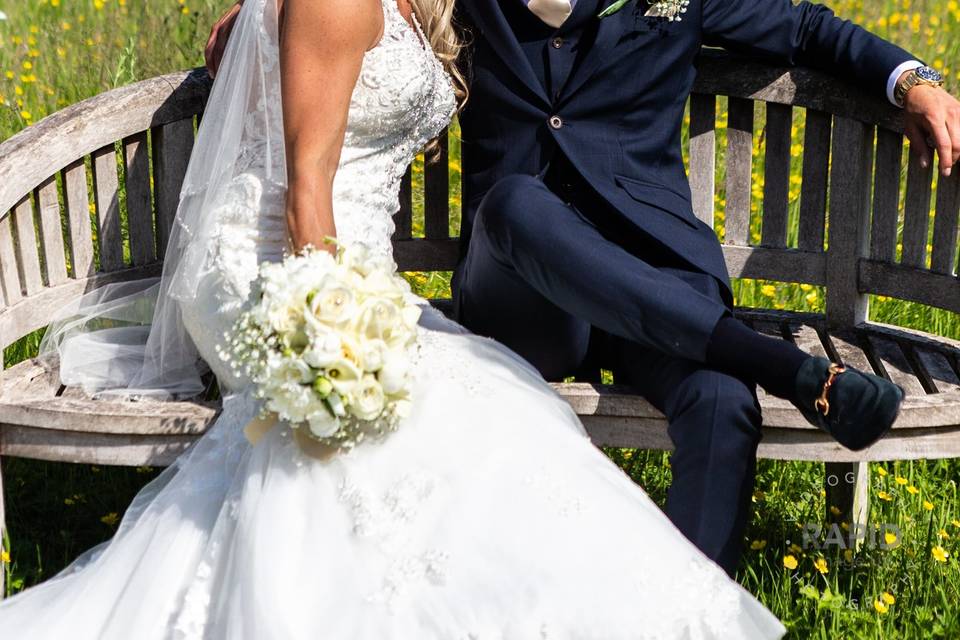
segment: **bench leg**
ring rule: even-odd
[[[845,522],[849,524],[851,533],[860,533],[856,538],[857,548],[862,543],[869,515],[869,498],[868,493],[869,479],[867,462],[855,462],[851,463],[825,463],[825,482],[827,521],[836,522]],[[831,507],[838,509],[839,513],[835,512]]]

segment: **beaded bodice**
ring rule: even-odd
[[[382,0],[384,15],[384,31],[381,41],[366,53],[357,84],[352,95],[341,159],[334,183],[334,212],[338,238],[343,242],[364,241],[375,251],[389,255],[392,251],[390,239],[394,230],[393,216],[399,209],[399,192],[402,176],[417,152],[447,125],[455,110],[456,99],[449,77],[431,48],[415,15],[411,26],[401,14],[395,0]]]

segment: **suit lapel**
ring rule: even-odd
[[[618,12],[603,19],[597,18],[598,14],[614,0],[578,0],[578,10],[581,3],[589,5],[591,11],[587,14],[578,16],[584,25],[590,20],[595,20],[599,21],[598,29],[595,40],[583,59],[574,68],[571,74],[561,91],[559,101],[563,102],[586,82],[598,67],[607,57],[609,53],[619,40],[622,33],[635,24],[634,9],[634,4],[641,0],[635,0]]]
[[[479,27],[495,52],[503,61],[505,67],[515,74],[519,80],[549,107],[550,101],[543,86],[532,67],[498,5],[498,0],[459,0],[466,9],[472,19]],[[522,0],[503,0],[518,2]]]

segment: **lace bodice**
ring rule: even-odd
[[[384,15],[384,31],[381,41],[365,55],[358,81],[352,96],[341,159],[334,183],[334,210],[338,236],[343,242],[364,241],[376,251],[388,255],[392,252],[390,239],[394,230],[393,216],[399,209],[399,192],[402,176],[417,152],[447,125],[454,112],[456,103],[453,87],[439,60],[430,47],[415,14],[412,27],[400,13],[395,0],[382,0]]]

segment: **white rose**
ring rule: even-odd
[[[354,310],[354,296],[352,290],[340,284],[332,284],[332,285],[316,291],[308,300],[306,320],[315,330],[318,324],[323,325],[336,326],[351,320]]]
[[[330,364],[343,357],[343,345],[339,336],[335,333],[327,331],[322,334],[316,335],[308,348],[303,352],[302,356],[305,362],[314,368],[321,369],[328,367]]]
[[[398,393],[404,390],[408,384],[410,371],[410,362],[407,353],[402,350],[393,349],[386,352],[384,358],[384,363],[378,374],[378,379],[385,393],[391,395]]]
[[[315,412],[310,414],[307,419],[308,428],[313,435],[319,438],[325,438],[333,436],[339,430],[341,422],[340,418],[334,415],[329,409],[324,406]]]
[[[383,365],[384,356],[387,346],[384,341],[377,339],[363,341],[360,345],[358,354],[360,367],[366,372],[375,372],[381,369]]]
[[[366,374],[354,388],[350,405],[353,415],[362,420],[368,421],[373,420],[380,416],[384,408],[385,396],[383,389],[374,376]]]
[[[392,274],[384,270],[375,270],[368,274],[359,284],[358,288],[361,294],[365,296],[379,298],[385,298],[398,305],[402,305],[404,293],[403,289],[399,286],[398,281],[406,283]]]
[[[381,298],[368,298],[361,306],[354,325],[358,334],[371,339],[388,339],[394,326],[400,319],[399,315],[400,311],[398,306],[387,299]]]

